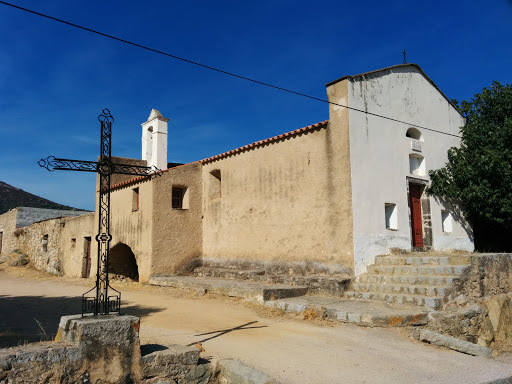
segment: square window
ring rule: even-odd
[[[385,203],[385,219],[386,229],[395,230],[399,229],[398,228],[397,221],[397,213],[396,204],[389,203]]]
[[[188,189],[187,187],[179,186],[173,186],[172,189],[172,208],[175,209],[187,209],[189,208],[188,197]]]
[[[442,212],[441,210],[442,228],[443,232],[452,232],[452,217],[450,212],[448,211],[443,210]]]

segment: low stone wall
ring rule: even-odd
[[[139,318],[132,316],[110,316],[88,317],[83,318],[79,315],[62,317],[55,343],[41,343],[0,350],[0,383],[63,383],[78,384],[89,383],[122,384],[141,381],[140,367]]]
[[[512,351],[512,254],[470,254],[470,264],[459,278],[454,280],[453,288],[445,298],[442,311],[430,313],[429,318],[428,329],[437,333],[491,348],[498,352]]]
[[[469,297],[477,298],[501,294],[505,294],[512,291],[512,254],[507,253],[501,254],[474,254],[470,255],[470,260],[471,264],[454,283],[454,290],[452,294],[453,298],[462,295]]]

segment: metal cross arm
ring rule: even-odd
[[[106,166],[110,169],[111,173],[124,174],[138,176],[146,176],[157,175],[162,171],[154,166],[149,167],[117,163],[106,164],[105,160],[103,162],[80,160],[76,160],[55,158],[54,156],[50,156],[45,159],[41,159],[38,164],[49,171],[60,170],[67,170],[89,172],[93,172],[97,173]]]
[[[120,313],[121,299],[121,293],[110,286],[108,274],[110,242],[112,238],[110,231],[110,191],[112,174],[117,173],[138,176],[145,176],[160,175],[161,171],[154,166],[150,167],[116,163],[112,162],[111,149],[111,138],[113,118],[108,109],[104,109],[98,118],[101,124],[100,156],[98,161],[91,161],[64,159],[56,158],[52,156],[40,160],[38,164],[49,171],[60,170],[66,170],[88,172],[95,172],[99,175],[98,216],[98,232],[96,239],[98,246],[98,256],[96,280],[96,285],[82,296],[82,315],[88,313],[96,315],[101,314]],[[109,288],[117,294],[109,295]],[[95,295],[88,295],[95,289]]]

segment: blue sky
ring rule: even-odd
[[[154,107],[169,119],[169,162],[191,162],[285,132],[328,119],[328,108],[326,104],[233,78],[95,35],[0,4],[0,130],[2,141],[0,156],[0,180],[59,203],[87,209],[94,209],[95,174],[71,172],[48,172],[37,165],[38,159],[51,155],[63,158],[95,160],[99,153],[99,124],[96,118],[103,108],[109,108],[115,119],[113,130],[113,155],[136,158],[141,156],[141,125]],[[495,80],[507,84],[512,83],[512,0],[470,1],[315,1],[268,0],[253,1],[166,1],[124,2],[118,1],[10,0],[14,4],[201,63],[325,99],[325,83],[339,78],[402,63],[402,50],[406,48],[408,62],[418,63],[449,98],[468,99]]]

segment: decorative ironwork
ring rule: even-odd
[[[87,314],[100,315],[98,314],[120,313],[121,305],[121,293],[110,286],[108,275],[110,242],[112,238],[110,231],[110,196],[111,174],[118,173],[139,176],[159,175],[161,171],[154,166],[150,167],[113,163],[111,157],[111,142],[113,117],[108,109],[104,109],[97,119],[101,122],[100,155],[98,162],[78,160],[61,159],[50,156],[37,162],[40,166],[50,171],[59,170],[65,170],[95,172],[99,175],[98,218],[98,232],[96,239],[98,246],[98,257],[96,279],[96,285],[88,291],[82,295],[82,315]],[[115,295],[109,295],[109,289],[115,292]],[[93,297],[92,290],[96,290]]]

